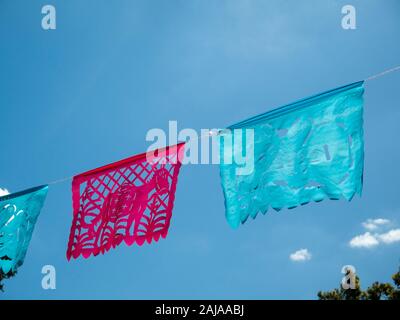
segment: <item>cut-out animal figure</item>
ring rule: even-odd
[[[139,186],[135,185],[133,181],[126,181],[113,192],[109,193],[105,199],[98,215],[86,211],[93,219],[85,226],[89,235],[89,239],[94,238],[92,245],[100,247],[98,253],[108,251],[111,247],[115,247],[120,244],[123,240],[129,245],[139,238],[144,238],[155,229],[153,225],[154,216],[158,208],[161,204],[160,197],[169,192],[170,185],[168,179],[169,173],[165,168],[154,170],[154,173],[149,181]],[[89,206],[89,211],[94,208]],[[90,191],[86,196],[90,196]],[[157,219],[158,224],[161,219]]]

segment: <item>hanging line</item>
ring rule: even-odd
[[[68,176],[70,177],[67,177],[60,179],[55,180],[48,183],[46,184],[48,185],[52,185],[65,182],[65,181],[72,180],[73,176]]]
[[[200,140],[206,137],[218,136],[223,129],[216,129],[214,130],[210,130],[205,134],[200,135],[196,140]],[[70,176],[59,179],[46,183],[46,185],[53,185],[65,182],[73,179],[74,176]],[[146,152],[155,151],[153,150],[149,150]]]
[[[392,68],[379,73],[371,76],[365,79],[365,81],[368,81],[373,80],[377,78],[381,77],[390,73],[400,70],[400,65]]]
[[[386,75],[393,72],[398,71],[400,70],[400,65],[391,68],[374,75],[370,76],[363,81],[368,81],[376,79]],[[219,129],[215,130],[211,130],[207,133],[199,136],[197,139],[199,140],[204,138],[205,137],[217,136],[220,134],[223,129]],[[65,182],[73,179],[74,176],[70,176],[64,178],[58,179],[51,182],[47,183],[47,185],[53,185]]]

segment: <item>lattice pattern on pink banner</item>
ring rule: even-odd
[[[142,245],[146,240],[149,244],[152,240],[158,241],[160,237],[166,237],[170,223],[178,175],[184,150],[184,143],[142,154],[96,169],[86,172],[74,177],[72,185],[73,201],[73,218],[67,252],[67,259],[76,258],[81,255],[87,259],[91,254],[97,255],[117,246],[123,241],[128,245],[137,244]]]

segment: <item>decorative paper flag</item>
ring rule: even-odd
[[[220,155],[222,160],[220,170],[226,206],[226,217],[230,225],[235,228],[250,217],[255,218],[258,212],[265,214],[269,207],[274,209],[291,208],[313,201],[320,201],[326,198],[333,199],[344,198],[350,201],[355,193],[361,195],[363,171],[363,82],[358,82],[310,97],[238,123],[221,132],[221,140]],[[254,157],[250,157],[254,165],[250,174],[237,174],[239,166],[235,162],[235,157],[242,155],[243,144],[246,152],[254,152]],[[254,139],[242,139],[242,134],[234,129],[253,129]]]
[[[68,261],[71,257],[76,258],[80,255],[87,259],[91,254],[97,255],[117,246],[123,241],[128,245],[137,244],[142,245],[146,240],[149,244],[152,240],[158,241],[160,237],[166,237],[170,223],[178,175],[184,150],[184,143],[138,155],[86,172],[74,177],[72,185],[73,201],[73,217],[67,253]]]
[[[47,194],[48,186],[40,186],[34,188],[0,197],[0,268],[4,273],[15,272],[18,267],[22,265],[31,239],[34,228]]]

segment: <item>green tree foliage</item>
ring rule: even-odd
[[[400,267],[399,271],[392,276],[392,278],[394,285],[387,283],[383,283],[375,282],[369,287],[365,291],[361,290],[361,285],[360,280],[358,276],[356,276],[355,287],[354,289],[343,289],[341,285],[340,285],[339,289],[334,289],[330,291],[324,292],[318,292],[318,298],[321,300],[400,300]]]

